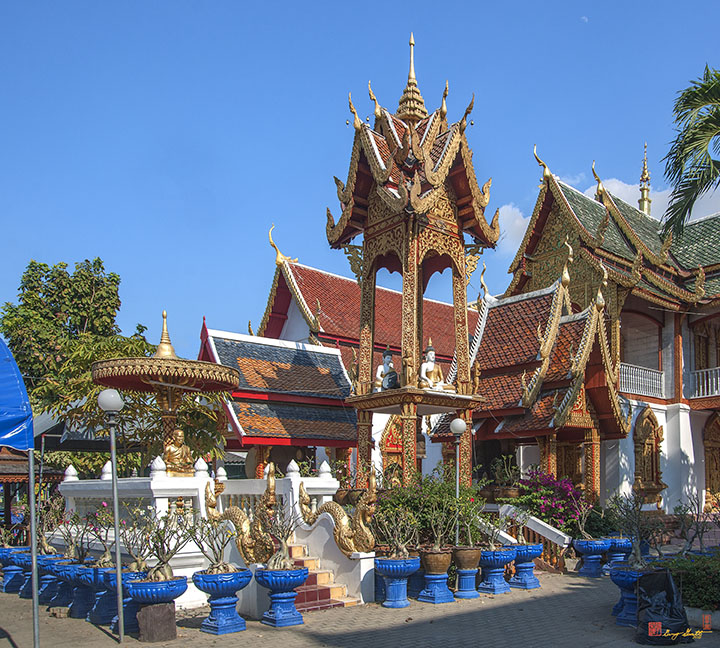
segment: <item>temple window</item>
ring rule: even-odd
[[[634,312],[623,312],[621,316],[621,361],[628,364],[662,371],[662,346],[661,342],[662,326],[660,322],[645,314]]]
[[[635,424],[634,432],[635,480],[632,489],[645,494],[645,503],[655,503],[660,506],[661,497],[660,493],[667,487],[662,481],[662,473],[660,467],[660,447],[663,440],[663,428],[659,424],[652,409],[648,406],[641,412]]]

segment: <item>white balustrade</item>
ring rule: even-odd
[[[619,387],[621,392],[659,398],[664,398],[664,372],[645,367],[638,366],[625,363],[621,363],[620,368]]]
[[[720,367],[714,367],[714,368],[698,370],[692,372],[692,382],[693,390],[690,398],[699,398],[720,395]]]

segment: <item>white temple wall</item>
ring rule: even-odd
[[[600,453],[601,466],[600,483],[600,489],[601,505],[606,506],[608,501],[618,490],[620,486],[620,440],[614,439],[601,442]]]
[[[686,502],[689,495],[702,491],[704,484],[704,455],[702,445],[702,426],[707,417],[706,413],[691,413],[690,407],[682,403],[676,403],[667,406],[667,423],[664,430],[663,455],[661,459],[662,479],[668,486],[663,492],[663,507],[666,512],[671,512],[676,505],[682,502]]]
[[[539,465],[540,461],[540,451],[538,445],[521,445],[517,447],[516,454],[516,460],[517,464],[520,469],[522,478],[527,478],[530,467]]]

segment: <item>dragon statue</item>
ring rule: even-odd
[[[310,498],[301,481],[299,491],[299,501],[302,517],[305,523],[309,525],[313,525],[322,513],[327,512],[332,518],[335,524],[334,533],[334,538],[337,545],[344,554],[348,556],[355,552],[372,552],[376,543],[370,527],[370,521],[375,511],[377,500],[377,493],[375,476],[371,470],[369,480],[369,487],[360,498],[351,517],[340,504],[332,501],[322,504],[316,511],[312,511]]]
[[[217,511],[217,498],[224,490],[224,485],[217,480],[212,484],[208,481],[205,491],[205,500],[208,519],[216,521],[227,520],[233,523],[237,534],[235,540],[237,548],[246,565],[253,563],[266,563],[275,552],[273,540],[267,530],[272,511],[276,503],[275,486],[275,467],[271,461],[268,472],[266,490],[254,507],[252,518],[248,516],[246,512],[237,506],[230,506],[221,513]]]

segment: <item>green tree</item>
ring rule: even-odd
[[[702,77],[695,81],[686,89],[680,92],[673,109],[677,135],[666,158],[666,177],[673,187],[668,208],[665,215],[664,234],[672,233],[676,238],[681,235],[695,203],[701,195],[720,186],[720,160],[712,158],[711,149],[717,157],[720,152],[720,72],[706,66]]]
[[[91,376],[92,362],[110,358],[151,356],[157,348],[144,338],[145,327],[139,324],[133,336],[122,336],[115,320],[120,304],[118,292],[120,277],[114,273],[106,273],[101,259],[76,264],[74,272],[70,275],[64,262],[53,266],[31,261],[22,276],[17,304],[5,303],[0,316],[0,332],[6,339],[24,377],[34,412],[50,412],[61,420],[92,430],[99,436],[107,435],[105,415],[97,406],[97,395],[104,388],[93,383]],[[161,413],[152,394],[124,392],[125,406],[118,416],[118,432],[120,448],[132,446],[141,450],[143,456],[119,461],[127,470],[142,465],[162,451]],[[224,421],[221,395],[204,395],[200,398],[194,394],[184,396],[178,415],[178,423],[186,432],[186,442],[196,456],[208,453],[218,453],[224,442],[221,427]],[[47,465],[64,468],[71,462],[84,474],[96,474],[108,457],[103,453],[85,454],[58,452],[45,455]]]

